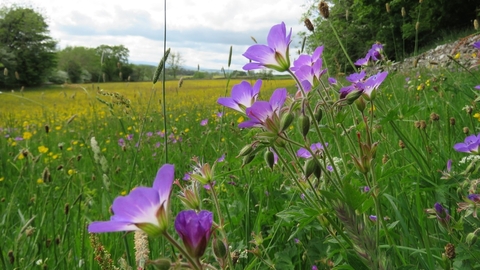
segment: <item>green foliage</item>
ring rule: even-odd
[[[315,26],[315,31],[311,33],[303,32],[300,36],[307,36],[306,51],[311,53],[318,45],[325,45],[324,57],[331,72],[336,71],[337,73],[351,70],[346,57],[339,47],[339,41],[334,33],[333,28],[337,31],[340,41],[344,45],[349,56],[354,61],[365,56],[366,51],[376,42],[384,44],[384,50],[389,59],[400,61],[415,52],[416,47],[422,47],[437,41],[441,39],[446,30],[455,31],[469,29],[473,33],[472,21],[479,16],[478,11],[480,6],[476,0],[465,0],[460,4],[454,1],[408,0],[381,1],[367,0],[346,1],[332,0],[330,4],[330,16],[327,20],[317,14],[317,3],[313,4],[304,14],[304,18],[309,18]],[[402,17],[402,7],[407,12]],[[386,4],[389,4],[389,14],[386,10]]]
[[[101,60],[101,68],[104,76],[105,81],[122,81],[130,76],[132,69],[121,69],[128,64],[129,49],[122,45],[111,46],[109,45],[100,45],[95,49],[97,55]],[[126,73],[122,74],[124,70]]]
[[[28,86],[33,85],[38,85],[46,81],[48,76],[57,65],[55,50],[56,42],[49,36],[48,27],[44,17],[32,8],[18,7],[7,8],[5,7],[0,10],[0,52],[2,64],[11,71],[8,80],[4,81],[5,85],[19,84]],[[17,71],[18,76],[14,75]]]
[[[93,82],[97,82],[101,79],[102,73],[100,60],[101,60],[97,53],[96,49],[79,46],[74,47],[68,46],[62,50],[58,51],[58,68],[67,72],[69,75],[70,82],[74,83]]]

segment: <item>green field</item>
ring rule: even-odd
[[[466,73],[443,70],[426,70],[409,74],[390,73],[380,89],[374,103],[368,103],[362,114],[355,105],[335,107],[340,86],[324,85],[319,95],[310,99],[313,108],[322,109],[323,117],[318,122],[309,118],[308,127],[295,110],[295,120],[283,131],[288,140],[276,140],[267,148],[260,147],[249,165],[242,166],[244,159],[236,156],[245,145],[262,141],[256,129],[239,129],[236,125],[247,119],[241,114],[222,107],[215,102],[220,97],[229,96],[231,87],[241,81],[211,80],[186,80],[180,89],[173,80],[166,83],[166,116],[162,110],[162,83],[117,83],[55,86],[0,94],[0,230],[2,235],[0,264],[2,269],[113,269],[125,263],[135,268],[134,234],[116,233],[89,235],[85,228],[93,221],[108,220],[111,214],[109,209],[115,197],[125,195],[138,186],[151,186],[157,170],[167,161],[175,166],[176,183],[171,196],[171,218],[185,207],[178,197],[191,181],[182,180],[185,173],[192,171],[195,156],[203,163],[215,164],[214,191],[200,188],[201,208],[214,212],[214,221],[225,226],[217,229],[215,237],[220,239],[224,230],[236,269],[310,269],[314,264],[320,269],[375,269],[401,269],[396,267],[419,269],[472,269],[480,266],[479,246],[472,239],[479,224],[476,214],[477,203],[466,199],[467,195],[477,193],[478,165],[468,165],[476,156],[454,151],[453,145],[478,132],[480,110],[476,107],[474,86],[479,83],[480,72]],[[327,151],[318,158],[322,167],[306,178],[309,163],[294,155],[300,147],[323,141],[328,143]],[[175,262],[179,253],[163,237],[149,241],[150,259],[169,258]],[[293,80],[276,80],[263,81],[259,99],[268,100],[274,89],[286,87],[292,96],[296,90]],[[281,157],[271,170],[264,160],[264,152],[274,148]],[[448,219],[431,210],[437,202],[448,210]],[[447,242],[455,245],[456,259],[449,259],[445,253]],[[202,261],[219,267],[209,247]],[[98,144],[100,152],[95,154],[92,148],[92,137]],[[467,210],[456,211],[463,201],[468,204]],[[446,164],[449,159],[453,161],[451,170],[447,172]],[[325,169],[327,165],[335,166],[334,174]],[[176,235],[171,223],[170,235]],[[219,206],[217,210],[214,195],[218,198]],[[224,154],[225,161],[215,161]],[[372,160],[359,162],[363,156]],[[375,222],[371,215],[383,219]]]

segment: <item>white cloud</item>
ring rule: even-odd
[[[185,60],[185,65],[219,69],[227,64],[229,47],[233,45],[232,69],[240,69],[247,60],[240,55],[254,42],[249,38],[253,35],[259,43],[264,43],[270,27],[284,21],[288,27],[292,27],[294,37],[297,31],[303,30],[303,24],[300,20],[302,13],[306,10],[304,6],[308,0],[244,0],[240,1],[224,0],[176,0],[167,2],[167,44],[174,51],[180,52]],[[161,57],[163,49],[163,30],[164,26],[163,1],[137,0],[80,0],[76,1],[54,0],[33,0],[29,2],[17,0],[10,0],[6,5],[14,3],[29,4],[45,14],[49,23],[52,37],[59,41],[60,47],[71,46],[80,46],[95,47],[102,44],[126,46],[130,51],[130,61],[157,63]],[[293,47],[299,42],[292,42]]]

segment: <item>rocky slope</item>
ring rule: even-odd
[[[399,71],[406,70],[404,71],[410,70],[413,68],[443,68],[455,65],[454,61],[456,61],[465,67],[470,69],[480,64],[480,52],[471,45],[475,42],[480,41],[480,34],[475,34],[463,38],[452,43],[437,46],[436,48],[423,53],[416,57],[407,58],[403,62],[395,63],[393,68]]]

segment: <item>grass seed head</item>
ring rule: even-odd
[[[329,7],[327,3],[328,2],[322,1],[319,4],[319,10],[321,15],[326,19],[330,18],[329,17]]]
[[[306,18],[304,21],[305,26],[308,30],[312,32],[314,31],[314,27],[312,23],[309,18]]]

